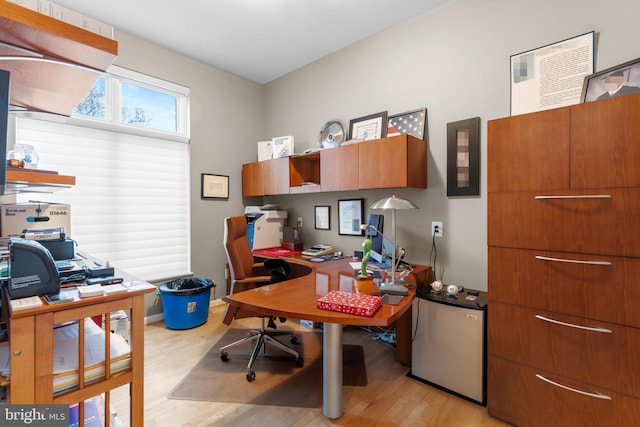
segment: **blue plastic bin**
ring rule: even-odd
[[[164,320],[167,327],[171,329],[190,329],[201,325],[207,322],[210,297],[210,288],[215,287],[215,283],[209,279],[201,278],[189,278],[175,280],[163,283],[159,286],[157,294],[161,294],[164,316]]]

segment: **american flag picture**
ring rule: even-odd
[[[388,122],[387,137],[403,134],[408,134],[420,139],[423,139],[426,126],[426,109],[420,109],[418,110],[412,111],[395,115],[389,117]]]

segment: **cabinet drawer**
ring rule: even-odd
[[[535,367],[586,383],[632,396],[640,399],[640,363],[640,329],[516,306],[498,303],[491,303],[488,327],[488,348],[490,354],[507,358],[516,362]]]
[[[640,301],[640,286],[633,285],[640,275],[640,258],[632,258],[530,250],[524,250],[490,247],[488,251],[488,282],[489,296],[491,300],[610,322],[640,327],[640,317],[637,313],[635,302]]]
[[[640,230],[640,187],[626,189],[606,189],[595,192],[578,191],[552,192],[536,192],[488,193],[488,245],[493,246],[550,250],[597,254],[607,254],[623,256],[640,256],[640,245],[637,237]]]
[[[488,369],[488,410],[490,415],[522,427],[529,426],[557,427],[590,426],[606,427],[635,426],[640,425],[640,401],[636,399],[604,389],[595,389],[590,386],[572,381],[565,378],[541,371],[490,355]],[[572,388],[590,393],[600,393],[611,398],[607,399],[589,396],[554,385],[536,376],[540,375],[547,379]]]

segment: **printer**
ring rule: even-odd
[[[20,298],[58,293],[60,288],[58,271],[55,262],[48,249],[37,241],[13,237],[1,239],[0,246],[8,258],[8,270],[7,287],[10,299]]]
[[[244,214],[247,220],[247,237],[252,250],[280,247],[283,239],[283,231],[288,212],[284,211],[266,209],[254,206],[246,206]]]

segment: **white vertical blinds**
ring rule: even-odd
[[[147,281],[160,281],[190,274],[190,219],[189,196],[189,145],[184,143],[53,122],[25,117],[17,117],[16,130],[16,141],[33,145],[40,158],[39,169],[57,171],[62,174],[76,176],[76,186],[49,195],[35,194],[21,194],[18,201],[38,200],[69,204],[71,208],[71,224],[70,237],[77,241],[79,248],[92,255]]]

